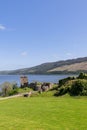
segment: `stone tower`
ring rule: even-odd
[[[28,77],[26,76],[21,76],[20,79],[21,88],[28,87],[29,83],[28,85]]]

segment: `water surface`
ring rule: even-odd
[[[30,75],[32,74],[28,75],[27,74],[29,83],[37,81],[40,82],[47,82],[58,83],[59,80],[70,76],[77,76],[75,75]],[[16,82],[19,86],[20,84],[20,75],[0,75],[0,84],[4,83],[5,82]]]

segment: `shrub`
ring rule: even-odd
[[[15,89],[11,90],[8,94],[9,96],[13,95],[18,94],[18,89]]]
[[[80,73],[78,77],[76,78],[81,79],[87,79],[87,74],[85,73]]]
[[[83,96],[87,96],[87,90],[84,89],[81,94]]]
[[[73,78],[69,79],[71,78],[65,78],[67,79],[60,80],[59,85],[59,86],[56,90],[58,91],[53,95],[58,96],[63,95],[67,93],[68,93],[72,96],[76,96],[80,95],[83,96],[87,96],[87,81],[86,77],[83,79],[83,74],[80,74],[80,78],[82,78],[82,79],[78,79],[78,76],[77,78]]]
[[[59,80],[59,87],[63,85],[67,82],[71,80],[74,80],[76,78],[74,77],[69,77]]]
[[[70,95],[72,96],[76,96],[81,95],[84,85],[80,80],[78,80],[74,82],[71,87],[69,91]]]

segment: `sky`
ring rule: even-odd
[[[46,62],[51,62],[82,57],[86,57],[87,55],[87,0],[0,0],[0,70],[11,70],[35,66]]]

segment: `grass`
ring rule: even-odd
[[[24,93],[32,91],[33,90],[27,87],[25,88],[18,88],[18,93]]]
[[[26,98],[20,97],[22,98],[17,98],[0,101],[0,130],[86,130],[87,128],[87,97],[77,97],[75,98],[67,96],[57,97],[49,97],[51,96],[45,97],[36,97]]]

